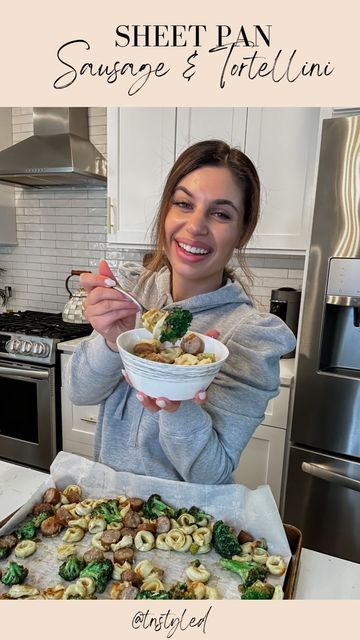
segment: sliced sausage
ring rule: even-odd
[[[0,537],[0,548],[5,548],[12,549],[18,543],[18,539],[15,535],[9,534],[11,535],[5,535]]]
[[[57,522],[63,526],[66,526],[70,521],[74,519],[74,517],[70,512],[69,510],[64,507],[60,507],[56,512],[55,514],[55,518]]]
[[[166,533],[170,531],[171,525],[170,519],[166,516],[160,516],[157,518],[156,525],[156,533],[158,534],[162,533]]]
[[[133,511],[130,509],[124,516],[123,520],[125,528],[136,528],[141,522],[141,517],[138,513]]]
[[[92,547],[84,553],[83,558],[86,564],[87,564],[93,561],[97,562],[103,560],[104,558],[104,554],[102,550],[98,548]]]
[[[132,511],[137,512],[141,510],[143,506],[144,502],[145,501],[141,499],[136,497],[132,497],[134,498],[129,498],[128,501],[130,503],[130,507]]]
[[[128,547],[126,548],[118,549],[116,552],[115,550],[113,555],[114,561],[114,563],[121,564],[122,564],[126,561],[130,563],[132,562],[134,555],[134,550]]]
[[[119,599],[125,599],[123,600],[130,599],[135,599],[139,589],[134,586],[125,586],[119,596]]]
[[[143,578],[137,573],[133,570],[131,569],[127,569],[121,573],[121,581],[126,582],[131,582],[133,586],[140,587],[143,581]]]
[[[241,530],[238,535],[237,538],[239,544],[243,544],[247,542],[251,542],[253,541],[253,537],[249,533],[244,530]]]
[[[122,538],[127,535],[131,535],[134,539],[137,532],[137,529],[134,528],[124,527],[120,530],[121,538]]]
[[[33,515],[37,515],[44,512],[48,512],[49,514],[53,514],[54,510],[53,506],[50,503],[46,502],[42,502],[34,505],[33,504],[32,513]]]
[[[61,495],[60,491],[56,488],[49,488],[44,494],[42,498],[42,502],[49,503],[54,505],[60,502],[61,496]]]
[[[50,516],[50,517],[43,521],[40,526],[41,531],[44,536],[54,536],[58,534],[61,529],[61,524],[56,520],[55,516]]]
[[[66,497],[69,503],[77,503],[81,501],[81,496],[79,492],[74,489],[69,489],[66,493]]]
[[[144,523],[140,523],[137,528],[137,531],[146,530],[144,531],[149,531],[154,534],[156,534],[157,530],[157,526],[156,523],[148,522],[150,523],[142,522]]]
[[[184,352],[194,355],[204,352],[204,342],[200,337],[193,333],[188,333],[190,334],[185,335],[181,342],[181,347]]]
[[[120,540],[121,536],[120,530],[108,529],[109,530],[105,530],[100,538],[102,544],[106,546],[110,547],[110,545],[116,543]]]

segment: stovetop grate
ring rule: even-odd
[[[68,323],[63,321],[61,313],[52,313],[28,310],[22,311],[6,313],[0,315],[0,332],[4,332],[17,333],[25,335],[39,336],[63,340],[68,340],[84,336],[90,334],[92,329],[90,324],[82,324]]]

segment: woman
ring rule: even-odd
[[[135,327],[137,309],[133,303],[111,288],[116,279],[105,261],[101,261],[98,274],[83,274],[80,281],[89,293],[85,302],[85,315],[97,333],[82,342],[74,354],[68,367],[67,386],[70,398],[74,404],[101,404],[96,434],[95,459],[116,469],[140,474],[198,483],[230,483],[240,455],[257,426],[261,423],[269,399],[277,395],[279,382],[279,358],[294,349],[296,339],[287,327],[277,316],[256,311],[242,286],[225,267],[236,248],[241,254],[257,225],[259,206],[259,179],[253,164],[242,152],[216,139],[194,144],[180,155],[168,176],[154,227],[156,252],[145,270],[134,263],[125,265],[118,277],[121,285],[134,293],[146,308],[171,309],[175,304],[190,310],[193,314],[192,329],[204,333],[214,327],[231,354],[208,390],[198,393],[192,401],[172,402],[164,398],[149,398],[133,389],[126,380],[116,345],[116,338],[122,332]]]

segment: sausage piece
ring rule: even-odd
[[[134,539],[137,532],[137,529],[134,528],[124,527],[120,530],[121,538],[122,538],[127,535],[131,535]]]
[[[121,564],[122,564],[126,561],[130,563],[132,562],[134,555],[134,550],[128,547],[126,548],[118,549],[116,552],[115,550],[113,555],[114,561],[114,563]]]
[[[185,335],[181,342],[181,347],[184,352],[194,355],[204,352],[204,342],[200,337],[193,333],[188,333],[190,334]]]
[[[43,521],[40,526],[41,531],[44,536],[54,536],[58,534],[61,529],[61,524],[56,520],[55,516],[50,516],[50,517]]]
[[[117,543],[120,539],[121,538],[121,534],[119,530],[111,529],[107,530],[105,530],[100,538],[102,544],[106,546],[110,547],[111,544]]]
[[[237,538],[239,544],[243,544],[247,542],[251,542],[254,540],[252,536],[247,532],[245,530],[241,530],[238,535]]]
[[[119,599],[135,599],[139,589],[134,586],[125,586],[119,596]]]
[[[127,569],[121,573],[121,581],[125,582],[131,582],[133,586],[140,587],[143,581],[143,578],[137,573],[133,570],[131,569]]]
[[[74,519],[74,516],[71,514],[69,510],[64,507],[61,507],[56,511],[55,516],[56,521],[62,525],[62,526],[66,526],[70,521]]]
[[[156,525],[156,533],[158,534],[162,533],[166,533],[170,531],[171,525],[170,519],[166,516],[160,516],[157,518]]]
[[[49,514],[53,514],[54,510],[52,505],[50,503],[46,502],[40,502],[42,503],[37,503],[33,505],[32,512],[33,515],[37,515],[44,512],[48,512]]]
[[[18,541],[18,540],[16,536],[11,534],[9,535],[5,535],[0,537],[0,548],[6,548],[11,549],[17,545]]]
[[[81,496],[79,492],[75,490],[71,489],[69,489],[66,493],[66,497],[69,503],[73,504],[81,501]]]
[[[140,523],[137,528],[137,531],[146,530],[144,531],[149,531],[154,534],[158,533],[157,532],[157,527],[156,523],[151,523],[153,522],[145,523],[147,522],[143,523]]]
[[[130,507],[132,511],[137,512],[141,510],[143,506],[144,502],[142,499],[134,497],[135,498],[129,498],[128,501],[130,503]]]
[[[130,509],[124,516],[123,520],[125,528],[136,528],[141,522],[141,517],[138,513],[133,511]]]
[[[49,503],[53,505],[57,504],[60,500],[61,499],[61,495],[60,491],[56,488],[50,488],[45,491],[45,492],[41,500],[45,503]]]
[[[104,558],[104,554],[102,550],[98,548],[93,547],[88,550],[84,553],[83,558],[86,564],[87,564],[93,561],[97,562],[103,560]]]

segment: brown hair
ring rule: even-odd
[[[248,280],[252,280],[251,274],[245,262],[244,249],[252,235],[258,221],[259,214],[260,186],[258,174],[251,160],[239,149],[235,147],[231,147],[226,143],[220,140],[205,140],[192,145],[182,152],[168,174],[157,214],[151,230],[151,237],[155,248],[151,258],[147,263],[146,267],[149,271],[144,276],[145,278],[165,265],[171,268],[164,251],[165,243],[165,219],[171,204],[171,200],[178,184],[185,176],[195,170],[205,166],[228,168],[239,186],[243,194],[244,215],[243,220],[243,229],[237,249],[239,263]],[[228,269],[224,270],[224,281],[228,277],[234,280],[234,274]]]

